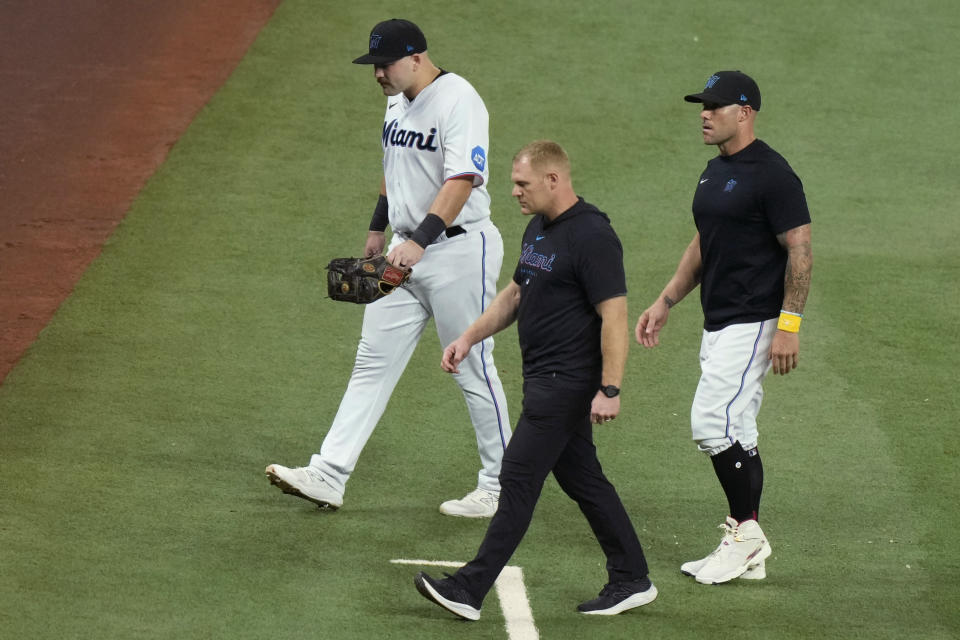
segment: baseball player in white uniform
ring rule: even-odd
[[[307,467],[289,468],[274,463],[265,468],[269,480],[284,491],[333,510],[342,505],[345,486],[430,318],[434,317],[441,345],[454,341],[483,311],[495,297],[503,255],[502,238],[490,219],[487,183],[488,115],[481,97],[465,79],[434,66],[426,51],[426,40],[420,29],[410,21],[394,19],[378,23],[370,33],[369,53],[353,63],[374,65],[375,78],[388,98],[382,131],[383,175],[378,203],[371,221],[365,248],[365,256],[381,255],[386,245],[385,227],[389,224],[393,232],[386,259],[395,265],[414,269],[408,284],[366,307],[354,369],[337,413],[318,454],[313,454]],[[441,513],[464,517],[491,517],[498,506],[500,461],[511,434],[506,399],[492,356],[494,341],[489,338],[472,350],[457,376],[475,430],[481,464],[476,488],[463,498],[441,503]]]

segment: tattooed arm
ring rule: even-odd
[[[812,269],[812,256],[810,223],[779,234],[777,238],[788,254],[788,259],[785,273],[783,309],[798,314],[802,314],[809,291]],[[773,374],[786,374],[798,365],[799,340],[798,334],[777,330],[773,342],[769,356],[773,366]]]

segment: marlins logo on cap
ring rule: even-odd
[[[760,110],[761,98],[759,89],[755,81],[747,75],[740,71],[719,71],[709,77],[702,92],[685,96],[686,102],[702,103],[706,102],[713,103],[723,106],[734,104],[749,105],[756,111]]]
[[[426,51],[427,47],[426,38],[417,25],[407,20],[397,18],[381,22],[374,26],[370,33],[368,54],[357,58],[352,61],[356,64],[388,64],[412,54]]]

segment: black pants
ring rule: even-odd
[[[483,600],[516,549],[527,530],[547,475],[551,470],[563,491],[576,502],[588,521],[607,558],[609,582],[638,579],[649,573],[641,545],[624,507],[614,487],[603,474],[592,439],[590,406],[597,389],[573,390],[560,388],[554,379],[525,381],[522,413],[504,455],[500,476],[501,490],[498,509],[491,521],[477,556],[455,574],[454,578],[478,599]]]

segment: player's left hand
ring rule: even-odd
[[[425,250],[412,240],[408,240],[393,249],[387,256],[387,260],[394,265],[403,268],[409,268],[415,265],[423,256]]]
[[[777,330],[774,336],[769,356],[772,363],[772,369],[774,374],[780,374],[785,375],[798,366],[799,338],[797,333],[788,332],[780,330]]]
[[[616,418],[620,410],[620,395],[611,398],[607,397],[603,392],[598,391],[593,400],[591,406],[591,422],[598,424],[608,422]]]

